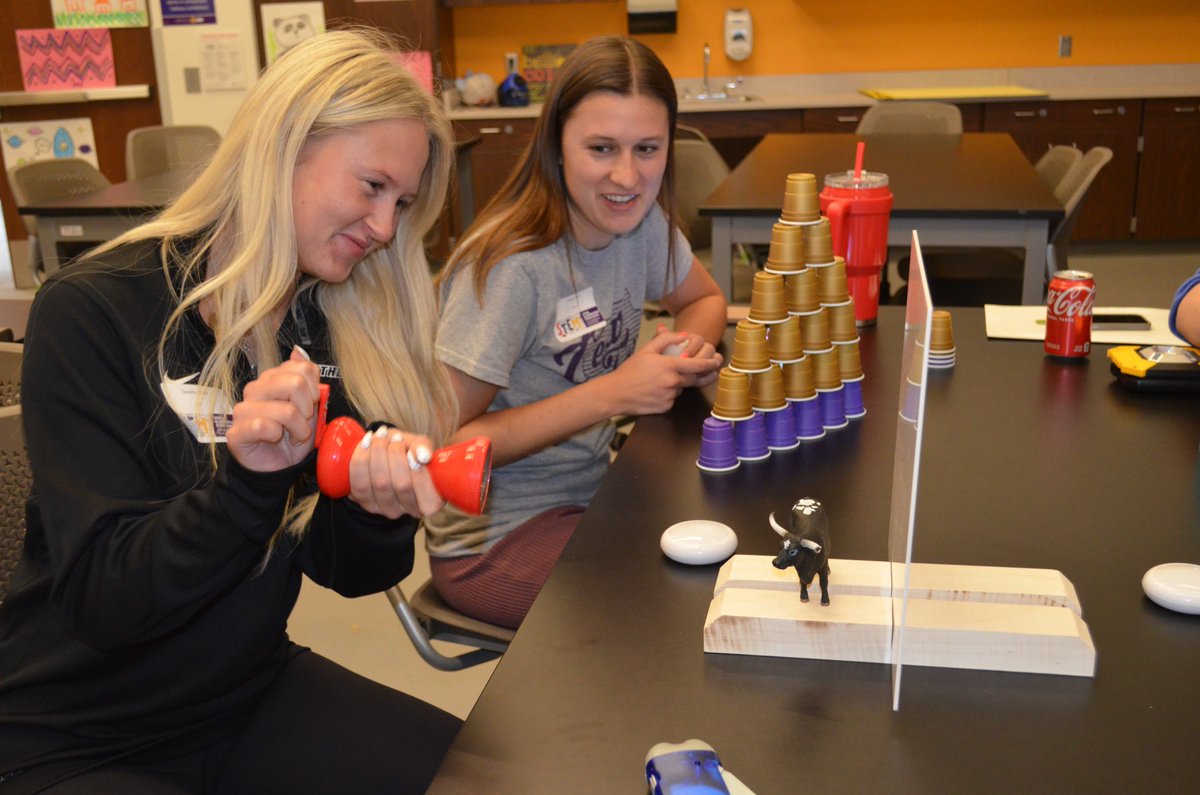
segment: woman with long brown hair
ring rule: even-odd
[[[725,301],[717,285],[693,255],[675,220],[673,144],[678,101],[670,74],[651,49],[633,39],[612,36],[590,40],[576,48],[561,65],[521,163],[464,237],[442,275],[442,309],[436,353],[449,368],[459,401],[460,437],[491,436],[495,468],[486,513],[474,518],[449,508],[425,520],[434,584],[445,600],[463,612],[505,626],[519,625],[607,469],[614,416],[659,413],[669,409],[682,389],[712,381],[722,360],[715,350],[725,326]],[[663,331],[636,350],[644,301],[659,300],[675,318],[674,331]]]

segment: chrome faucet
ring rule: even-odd
[[[711,48],[707,41],[703,46],[703,75],[700,90],[694,99],[701,100],[726,100],[743,99],[743,97],[733,94],[742,84],[743,78],[739,77],[725,83],[720,89],[713,91],[710,82],[710,76]],[[685,88],[684,99],[689,99]]]

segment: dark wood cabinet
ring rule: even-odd
[[[519,160],[521,154],[531,138],[536,125],[536,118],[516,118],[512,119],[460,120],[455,122],[455,133],[459,140],[474,139],[478,141],[470,151],[474,204],[476,215],[497,192]],[[462,230],[454,230],[458,235]]]
[[[862,117],[867,108],[863,107],[830,107],[806,109],[804,117],[805,132],[842,132],[851,133],[855,132]]]
[[[775,110],[722,111],[679,113],[678,123],[698,129],[707,137],[732,169],[769,133],[804,132],[806,111],[789,109]]]
[[[1086,151],[1095,146],[1105,146],[1113,150],[1113,159],[1100,173],[1089,189],[1073,233],[1073,240],[1128,240],[1131,235],[1138,170],[1138,138],[1141,121],[1141,100],[1114,101],[1049,101],[992,103],[984,106],[983,131],[1010,133],[1031,163],[1036,163],[1049,148],[1056,145],[1071,145]]]
[[[958,106],[961,113],[964,132],[978,132],[982,131],[983,117],[983,103],[959,103]]]
[[[984,106],[982,130],[986,132],[1005,132],[1010,134],[1029,160],[1034,163],[1051,147],[1065,142],[1061,139],[1061,103],[1045,101],[1030,102],[1004,102],[990,103]]]
[[[1062,103],[1062,140],[1086,152],[1094,146],[1105,146],[1112,150],[1113,158],[1100,172],[1089,188],[1075,227],[1073,240],[1127,240],[1131,238],[1138,173],[1138,139],[1141,127],[1141,100],[1075,101]]]
[[[1200,97],[1145,100],[1143,116],[1141,161],[1137,179],[1135,239],[1146,240],[1195,239],[1200,237],[1200,201],[1195,198],[1200,186]]]
[[[868,108],[864,107],[835,107],[806,109],[804,117],[804,132],[855,132],[862,117]],[[964,132],[979,132],[982,128],[983,105],[979,103],[961,103],[957,105],[961,113]]]

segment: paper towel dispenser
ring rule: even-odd
[[[677,0],[627,0],[628,24],[629,34],[668,33],[676,33]]]

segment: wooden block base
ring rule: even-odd
[[[913,564],[902,654],[904,663],[915,665],[1087,676],[1094,676],[1095,650],[1072,586],[1059,571],[928,564]],[[830,606],[821,606],[818,586],[810,586],[810,601],[802,604],[795,572],[775,570],[768,556],[736,555],[722,566],[704,629],[704,651],[864,662],[891,663],[893,612],[898,616],[900,600],[890,598],[890,563],[871,561],[831,560]]]

